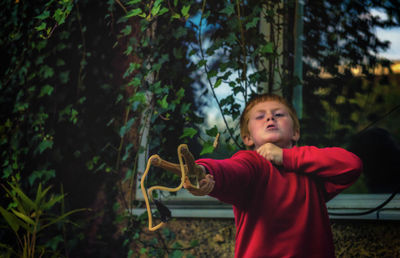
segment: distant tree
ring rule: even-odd
[[[373,73],[373,69],[379,66],[388,67],[391,61],[379,58],[378,54],[388,48],[391,43],[379,39],[376,34],[376,28],[382,28],[386,29],[400,26],[398,0],[386,1],[353,1],[349,0],[339,1],[322,0],[320,1],[306,1],[304,12],[304,94],[305,116],[302,123],[305,134],[303,134],[303,142],[310,144],[332,145],[333,144],[346,145],[351,137],[374,119],[368,115],[365,109],[372,105],[383,105],[384,103],[374,103],[375,98],[372,93],[377,91],[380,86],[372,80],[376,77]],[[361,69],[361,76],[355,77],[351,72],[352,67]],[[386,107],[381,109],[381,115],[391,110],[394,106],[387,103]],[[370,95],[366,102],[359,97],[360,94],[366,96]],[[319,76],[322,72],[331,76],[328,78]],[[382,17],[375,14],[374,10],[383,13]],[[364,117],[359,113],[364,113]]]

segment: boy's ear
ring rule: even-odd
[[[249,135],[244,135],[242,139],[244,144],[248,147],[252,147],[254,144],[254,142]]]
[[[299,140],[300,136],[300,131],[298,130],[297,129],[294,133],[293,138],[292,136],[292,141],[298,142],[297,141]]]

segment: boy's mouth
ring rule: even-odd
[[[269,125],[267,125],[266,130],[274,130],[278,128],[274,125],[272,124],[271,124]]]

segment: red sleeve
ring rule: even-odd
[[[314,177],[323,184],[323,190],[326,201],[330,200],[339,193],[353,184],[358,178],[362,170],[362,162],[356,155],[344,149],[335,147],[331,148],[318,148],[311,146],[305,146],[301,147],[295,147],[283,150],[283,165],[286,170],[310,175]]]
[[[241,206],[242,200],[246,200],[246,196],[252,193],[251,189],[254,185],[266,180],[267,180],[268,164],[266,165],[268,162],[254,151],[240,151],[228,159],[221,160],[207,159],[201,159],[196,161],[197,164],[205,166],[210,173],[210,174],[214,176],[215,184],[213,190],[209,195],[218,199],[223,202],[238,206]]]

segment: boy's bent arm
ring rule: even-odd
[[[313,176],[324,184],[325,200],[327,201],[331,199],[340,192],[353,184],[358,178],[362,170],[362,162],[356,155],[344,149],[335,147],[329,148],[319,148],[311,146],[304,146],[302,147],[295,147],[283,150],[283,165],[286,170],[295,172],[301,174],[306,174],[310,176]]]
[[[222,160],[208,159],[201,159],[196,161],[196,163],[205,167],[214,178],[215,182],[213,189],[209,195],[218,199],[223,202],[235,205],[240,206],[242,203],[250,193],[255,183],[266,182],[267,178],[268,167],[267,163],[272,164],[253,151],[240,151],[231,158]]]

